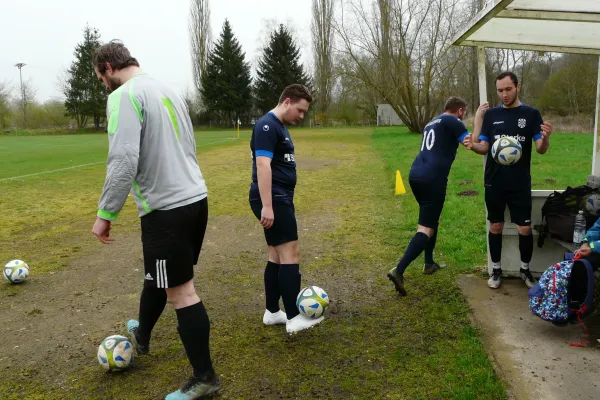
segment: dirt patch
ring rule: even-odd
[[[557,182],[554,179],[550,178],[549,178],[545,180],[545,183],[550,184],[554,184]]]
[[[600,351],[600,312],[597,311],[589,317],[585,322],[586,325],[589,332],[589,344],[588,342],[589,347],[593,347]]]
[[[25,369],[33,373],[43,371],[43,375],[58,382],[64,379],[66,373],[95,362],[95,351],[101,340],[117,327],[113,324],[125,320],[136,301],[139,294],[143,266],[139,256],[141,249],[139,235],[120,235],[116,233],[115,242],[109,246],[99,246],[95,253],[74,261],[66,268],[57,272],[40,275],[35,275],[35,265],[32,265],[32,274],[29,280],[21,285],[21,291],[1,299],[5,309],[0,315],[0,335],[4,338],[0,343],[0,371]]]
[[[458,184],[461,186],[467,186],[473,184],[473,181],[471,180],[463,180]]]
[[[98,344],[109,334],[125,334],[124,321],[137,315],[143,276],[143,263],[139,233],[121,234],[116,230],[113,244],[106,246],[99,244],[94,252],[72,261],[67,268],[54,273],[35,275],[35,264],[30,279],[21,285],[21,289],[1,299],[0,330],[0,372],[20,373],[24,379],[35,379],[35,383],[63,387],[68,376],[82,368],[96,365],[96,352]],[[266,247],[262,229],[253,216],[220,216],[210,218],[195,281],[199,294],[209,304],[211,313],[217,318],[220,314],[229,312],[232,302],[222,300],[228,296],[254,299],[250,302],[238,301],[239,308],[260,314],[264,306],[262,280],[253,275],[262,275],[263,261],[266,262]],[[319,235],[335,228],[335,214],[312,215],[298,215],[299,234],[301,243],[302,263],[309,269],[312,260],[318,260],[327,250]],[[158,344],[165,335],[172,341],[178,339],[170,322],[160,318],[154,335]],[[240,264],[251,278],[238,283],[241,287],[239,293],[231,293],[232,284],[240,272]],[[304,281],[312,280],[313,273],[303,273]],[[172,312],[170,304],[164,314]],[[244,296],[246,292],[253,295]]]
[[[313,171],[323,169],[331,166],[335,166],[339,164],[341,160],[333,159],[318,159],[303,155],[301,156],[297,156],[296,159],[298,169],[308,171]]]
[[[477,196],[478,194],[478,192],[474,190],[466,190],[468,191],[463,191],[458,193],[459,198],[460,197],[464,197]]]

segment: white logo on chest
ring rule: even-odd
[[[494,136],[494,140],[497,140],[504,137],[512,137],[516,139],[521,142],[525,142],[526,141],[526,137],[525,136],[517,135],[516,136],[503,134],[501,135],[496,135]]]
[[[518,120],[518,127],[522,129],[526,127],[526,119],[522,118]]]

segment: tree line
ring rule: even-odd
[[[277,102],[279,94],[289,83],[303,83],[311,89],[315,99],[309,117],[316,125],[361,124],[377,121],[377,104],[388,103],[412,132],[418,132],[441,108],[448,95],[458,95],[466,99],[474,112],[479,102],[476,49],[450,46],[454,36],[484,5],[484,0],[311,0],[311,48],[301,48],[292,27],[282,24],[273,24],[256,65],[251,65],[229,21],[225,20],[217,37],[213,38],[209,0],[190,0],[189,23],[193,79],[193,88],[184,93],[194,123],[198,125],[218,124],[230,126],[239,120],[246,124],[271,109]],[[486,55],[488,99],[493,106],[498,102],[494,92],[494,77],[504,69],[517,72],[522,84],[521,98],[549,115],[588,119],[594,116],[598,59],[594,56],[488,49]],[[72,65],[58,81],[64,100],[36,101],[34,88],[30,81],[25,82],[23,92],[0,80],[0,129],[26,126],[31,128],[102,125],[105,112],[106,92],[94,74],[91,59],[94,49],[102,43],[98,29],[86,26],[82,41],[76,45]],[[311,65],[302,65],[302,51],[311,56]]]

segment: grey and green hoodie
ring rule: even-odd
[[[185,102],[177,93],[164,84],[144,73],[138,73],[110,95],[108,99],[107,112],[109,148],[107,164],[107,173],[103,191],[98,204],[98,216],[103,219],[115,221],[131,190],[141,217],[155,210],[167,210],[187,205],[201,200],[207,196],[207,189],[197,161],[196,152],[196,144],[192,125]]]

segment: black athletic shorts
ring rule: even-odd
[[[145,273],[145,285],[150,287],[165,288],[172,288],[183,284],[191,280],[194,275],[193,265],[197,264],[206,229],[208,216],[208,200],[206,198],[192,204],[169,210],[161,210],[153,211],[141,218],[142,239]]]
[[[293,202],[293,194],[288,191],[276,187],[272,187],[274,222],[270,229],[264,229],[264,233],[266,241],[269,246],[276,246],[298,240],[298,235],[297,224],[295,216],[295,208]],[[252,184],[250,189],[249,198],[250,207],[256,217],[260,222],[263,205],[259,194],[257,185]]]
[[[419,219],[418,224],[432,229],[437,229],[445,201],[447,184],[446,180],[423,181],[417,180],[413,180],[409,178],[409,183],[413,193],[419,205]]]
[[[531,190],[529,187],[515,188],[507,188],[497,185],[485,185],[485,201],[488,214],[487,219],[492,223],[504,222],[504,217],[506,206],[508,206],[510,212],[511,222],[519,226],[531,226],[531,221],[532,205]]]

